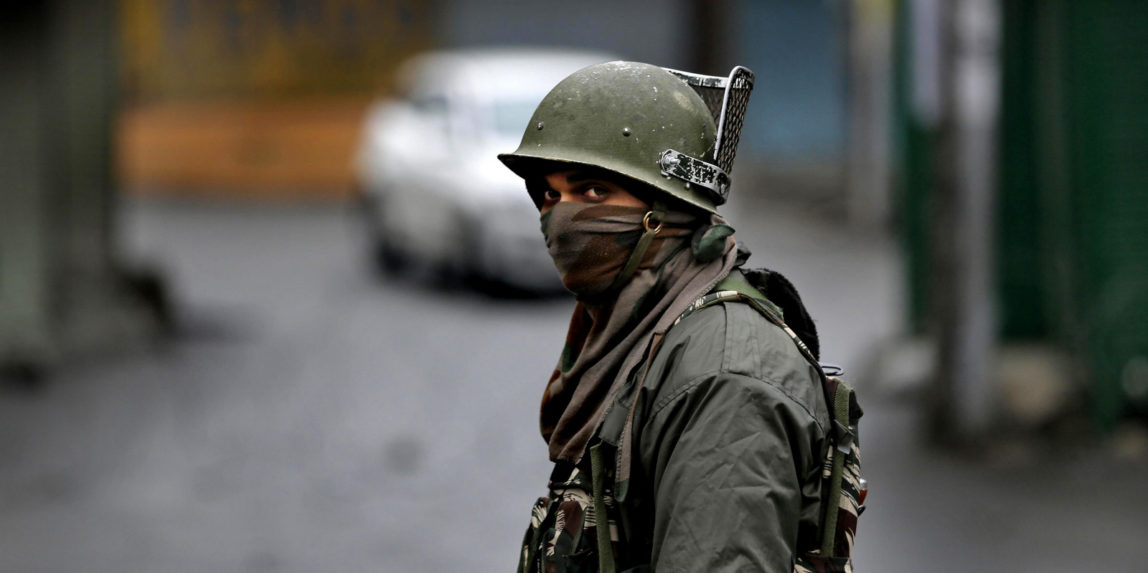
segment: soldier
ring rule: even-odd
[[[727,197],[730,167],[753,74],[740,67],[728,78],[698,76],[633,62],[609,62],[580,70],[559,83],[538,106],[516,151],[498,157],[524,181],[541,214],[542,233],[563,282],[578,299],[559,359],[542,395],[540,427],[554,465],[548,496],[539,499],[523,542],[519,571],[793,571],[796,557],[816,549],[821,521],[820,501],[830,419],[817,368],[805,354],[817,355],[816,331],[795,292],[778,274],[741,269],[750,254],[735,243],[733,230],[715,210]],[[751,305],[715,295],[734,292],[785,318],[792,330],[773,323]],[[715,89],[712,110],[698,93]]]

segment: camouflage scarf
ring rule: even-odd
[[[693,221],[681,214],[673,216],[674,222],[667,221],[665,213],[641,207],[560,203],[541,217],[543,234],[549,251],[565,287],[583,301],[599,301],[612,295],[637,269],[623,270],[629,264],[637,264],[638,268],[648,265],[666,239],[687,234],[687,230],[681,226]],[[663,224],[662,230],[650,237],[659,243],[657,248],[651,241],[643,250],[640,246],[642,235],[646,233],[643,221],[648,213],[657,217],[651,225]],[[640,261],[631,261],[631,255],[642,256]]]
[[[553,461],[579,462],[606,409],[628,371],[641,362],[650,340],[659,331],[664,331],[687,306],[710,289],[731,271],[737,256],[731,229],[715,214],[707,223],[691,215],[678,212],[659,213],[663,224],[648,245],[631,278],[616,285],[616,281],[644,233],[643,219],[650,209],[618,206],[560,203],[542,217],[543,234],[565,284],[578,298],[559,363],[550,377],[542,398],[540,427]]]

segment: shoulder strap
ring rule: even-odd
[[[836,556],[838,547],[837,535],[839,511],[846,459],[856,438],[855,431],[857,419],[852,416],[856,402],[854,390],[839,379],[833,378],[833,391],[834,401],[830,405],[834,428],[834,439],[831,472],[823,505],[824,510],[821,535],[821,555]]]
[[[766,305],[777,314],[776,315],[783,318],[783,311],[775,304],[762,292],[751,284],[744,274],[735,268],[721,281],[715,286],[711,293],[726,291],[733,291],[758,301]]]

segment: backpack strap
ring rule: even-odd
[[[845,461],[851,450],[855,437],[856,420],[851,415],[856,400],[853,389],[838,379],[834,379],[832,413],[835,436],[831,475],[827,484],[829,488],[823,501],[824,513],[821,536],[821,555],[836,557],[838,521]]]
[[[734,269],[721,281],[715,286],[711,293],[723,291],[733,291],[760,302],[770,308],[779,317],[785,317],[782,309],[768,299],[766,295],[757,288],[753,286],[741,271]]]

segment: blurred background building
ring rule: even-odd
[[[1141,567],[1144,497],[1136,479],[1148,453],[1148,124],[1148,4],[1134,0],[590,0],[579,3],[519,0],[50,0],[9,9],[0,16],[0,374],[5,383],[0,399],[0,569],[20,571],[94,570],[330,570],[328,566],[403,571],[457,570],[465,563],[508,565],[518,526],[547,473],[531,416],[553,345],[532,346],[562,336],[566,301],[489,299],[415,282],[368,280],[360,236],[355,156],[371,103],[397,95],[395,73],[409,57],[435,50],[510,46],[584,49],[717,76],[741,64],[756,72],[756,88],[741,139],[731,217],[760,264],[777,265],[793,277],[821,322],[826,346],[850,362],[868,409],[875,498],[858,536],[864,562],[889,570],[1014,570],[1034,563],[1009,547],[1038,547],[1051,570]],[[483,518],[460,539],[483,546],[475,553],[428,546],[409,526],[446,529],[460,509]],[[486,464],[472,491],[450,494],[460,464]],[[442,343],[459,350],[467,362],[456,368],[435,356]],[[475,454],[468,438],[506,446]],[[52,551],[57,535],[71,551]],[[985,515],[1005,525],[982,528]]]
[[[1148,348],[1146,232],[1142,223],[1147,206],[1143,166],[1148,149],[1142,114],[1136,107],[1147,87],[1130,71],[1144,65],[1148,52],[1148,37],[1140,27],[1148,12],[1136,2],[920,2],[899,2],[896,10],[894,108],[896,195],[909,284],[909,328],[916,333],[936,332],[950,372],[958,372],[969,351],[988,357],[981,394],[1012,397],[1004,406],[1040,417],[1022,404],[1031,396],[1057,397],[1060,409],[1088,402],[1097,428],[1109,432],[1125,417],[1145,410],[1144,355]],[[1038,376],[1030,367],[1042,362],[1056,376]],[[984,341],[979,351],[960,350],[979,343],[958,341],[971,336]],[[960,388],[951,387],[940,402],[949,404]],[[967,378],[946,382],[958,386],[978,383]]]
[[[389,92],[395,69],[402,60],[434,46],[432,12],[428,2],[408,1],[382,2],[342,1],[244,2],[140,1],[118,3],[118,26],[123,65],[118,150],[125,185],[140,192],[166,192],[318,197],[345,197],[351,185],[350,163],[363,113],[371,97]]]
[[[2,119],[0,178],[4,189],[0,197],[0,366],[17,379],[32,380],[48,365],[70,355],[114,347],[125,341],[145,339],[157,333],[163,314],[156,278],[122,268],[115,247],[117,181],[113,164],[113,142],[118,105],[118,47],[115,35],[117,16],[110,2],[74,3],[56,2],[22,6],[6,11],[0,22],[0,38],[6,55],[0,69],[0,112]]]
[[[9,291],[29,304],[6,304],[10,324],[42,324],[37,328],[12,327],[7,348],[46,348],[48,316],[94,295],[61,292],[72,273],[108,274],[113,262],[114,193],[266,198],[348,199],[354,187],[352,161],[367,105],[392,91],[394,72],[402,61],[427,49],[500,45],[581,47],[712,74],[741,63],[758,72],[756,107],[747,118],[738,177],[756,193],[818,204],[851,223],[895,230],[904,237],[910,333],[934,336],[941,346],[980,344],[984,358],[960,359],[976,379],[989,380],[990,342],[1031,343],[1078,366],[1060,383],[1088,391],[1098,425],[1110,430],[1122,416],[1144,406],[1147,330],[1141,214],[1139,86],[1130,70],[1142,63],[1145,40],[1137,27],[1144,17],[1135,3],[1114,2],[1081,7],[1034,1],[1020,3],[862,0],[855,2],[722,1],[588,2],[556,26],[554,6],[545,2],[377,0],[199,2],[126,0],[83,9],[61,1],[7,15],[7,41],[27,57],[12,59],[7,77],[10,159],[12,192],[27,198],[9,208],[11,239],[7,265],[29,265],[8,273]],[[949,341],[939,330],[967,332],[980,343]],[[975,411],[990,407],[991,391],[982,388]],[[35,220],[60,232],[35,231]]]
[[[235,194],[345,195],[351,184],[349,165],[363,111],[370,99],[391,93],[394,69],[406,58],[426,49],[493,45],[581,47],[679,68],[722,74],[736,62],[761,71],[760,97],[775,103],[751,117],[744,146],[777,166],[812,165],[814,170],[834,169],[845,152],[843,24],[833,3],[823,2],[661,0],[623,3],[596,0],[582,3],[577,13],[556,18],[554,3],[495,0],[455,1],[450,0],[226,2],[159,1],[119,2],[118,21],[122,61],[119,154],[125,183],[132,189]]]

